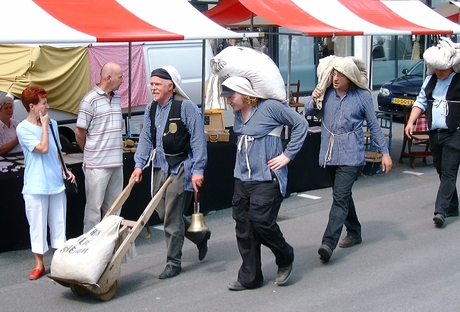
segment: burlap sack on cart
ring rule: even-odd
[[[63,244],[54,254],[51,264],[51,277],[60,278],[77,281],[81,283],[96,284],[112,257],[114,252],[115,243],[118,237],[119,226],[123,218],[115,215],[110,215],[104,219],[89,231],[76,238],[70,239]]]
[[[287,102],[286,89],[285,84],[278,67],[269,56],[261,52],[247,47],[231,46],[226,48],[210,59],[212,73],[208,85],[206,96],[206,109],[226,109],[226,99],[219,96],[222,89],[222,83],[227,77],[236,76],[247,78],[251,83],[253,89],[261,98],[265,99],[269,98]]]

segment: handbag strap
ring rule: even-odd
[[[64,170],[64,172],[66,176],[68,179],[67,168],[63,160],[62,154],[61,153],[59,149],[59,145],[58,145],[56,136],[53,129],[52,123],[50,121],[50,127],[53,138],[56,145],[57,149],[61,164]]]

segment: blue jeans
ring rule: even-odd
[[[456,184],[460,160],[460,129],[452,133],[448,132],[443,132],[431,131],[429,142],[433,157],[433,162],[439,176],[440,182],[435,203],[435,208],[434,215],[440,213],[444,215],[458,211],[459,206]]]
[[[338,243],[344,224],[346,227],[348,236],[361,237],[361,226],[358,220],[352,195],[352,187],[357,177],[360,167],[346,166],[327,166],[327,169],[331,177],[332,182],[333,202],[330,210],[328,223],[322,239],[322,244],[327,244],[333,251]]]

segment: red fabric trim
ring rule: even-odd
[[[238,23],[247,20],[251,18],[251,12],[237,0],[221,0],[216,6],[202,13],[215,22],[221,25],[229,25]]]
[[[246,8],[254,12],[259,16],[276,24],[284,27],[306,33],[310,36],[320,36],[345,35],[349,36],[358,35],[364,35],[363,31],[348,31],[336,28],[322,22],[306,12],[289,0],[239,0]]]
[[[356,1],[352,0],[337,0],[342,4],[359,17],[375,25],[385,28],[396,30],[406,30],[410,29],[414,35],[433,34],[439,34],[439,30],[422,27],[406,20],[391,10],[379,0]]]
[[[96,37],[98,42],[119,42],[142,41],[171,40],[180,40],[185,39],[183,35],[172,33],[153,26],[134,15],[114,0],[99,0],[95,1],[89,0],[32,0],[40,7],[61,22],[79,31]],[[93,16],[97,16],[97,20],[92,19]]]

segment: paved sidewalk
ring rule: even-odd
[[[458,240],[460,229],[460,218],[449,218],[443,228],[436,228],[432,221],[434,200],[438,185],[438,178],[430,160],[423,166],[418,160],[416,170],[409,168],[407,159],[403,165],[396,163],[394,169],[388,175],[380,174],[359,178],[354,185],[354,199],[362,226],[363,243],[350,248],[335,250],[329,263],[322,264],[317,253],[327,221],[331,200],[331,188],[310,191],[287,198],[281,207],[279,224],[288,242],[294,247],[296,255],[292,277],[286,286],[277,286],[274,282],[277,270],[273,256],[267,248],[262,248],[264,286],[258,289],[235,292],[227,290],[226,284],[236,279],[241,260],[237,249],[230,209],[220,210],[205,216],[206,223],[212,231],[208,255],[202,262],[198,262],[196,246],[187,240],[183,249],[183,271],[179,276],[166,280],[159,280],[158,276],[164,268],[166,255],[165,241],[161,227],[152,227],[153,235],[148,241],[139,237],[136,241],[138,257],[122,265],[117,292],[112,300],[103,303],[90,295],[79,297],[66,288],[45,277],[33,282],[26,279],[34,263],[30,250],[0,253],[0,293],[1,311],[199,311],[458,311],[460,307],[460,250]],[[395,122],[395,138],[393,142],[393,160],[397,162],[402,134],[402,125]],[[49,268],[51,257],[48,253],[44,259]]]

